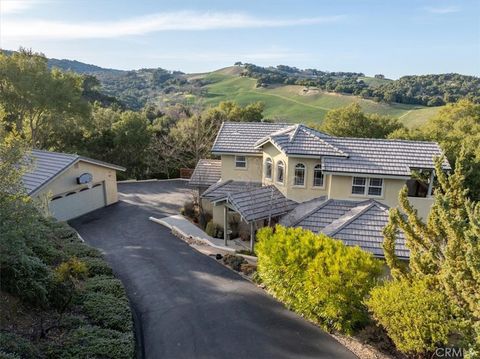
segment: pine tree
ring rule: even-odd
[[[391,209],[389,223],[384,230],[385,241],[384,248],[386,261],[391,270],[394,280],[413,280],[429,278],[432,286],[445,293],[455,309],[455,314],[459,322],[459,327],[470,348],[480,348],[480,292],[480,203],[471,201],[467,196],[468,192],[464,186],[465,177],[463,163],[465,155],[463,150],[457,161],[454,173],[449,176],[441,170],[443,159],[437,159],[435,165],[438,183],[435,193],[435,199],[427,223],[422,220],[408,200],[406,187],[401,191],[399,199],[401,209]],[[395,255],[395,237],[399,230],[404,233],[407,246],[410,250],[410,261],[408,267],[402,265]]]

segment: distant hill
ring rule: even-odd
[[[387,115],[401,119],[407,126],[416,126],[437,112],[446,103],[455,102],[462,98],[468,98],[475,102],[480,102],[480,81],[478,77],[455,74],[442,74],[415,76],[405,76],[397,80],[387,79],[381,74],[370,77],[358,72],[329,72],[312,69],[300,69],[284,65],[273,67],[262,67],[252,64],[240,64],[206,73],[186,74],[179,71],[170,71],[160,68],[149,68],[129,71],[106,68],[73,60],[59,59],[48,59],[49,66],[94,76],[100,81],[102,94],[118,99],[127,108],[138,110],[151,103],[160,109],[179,103],[189,105],[205,106],[214,105],[222,101],[231,100],[244,104],[257,101],[265,102],[265,113],[268,118],[307,123],[321,122],[328,111],[357,101],[366,112]],[[11,55],[11,51],[1,50]]]

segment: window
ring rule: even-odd
[[[247,165],[246,158],[245,156],[235,156],[235,167],[238,168],[246,168]]]
[[[316,187],[323,187],[324,183],[324,177],[323,173],[321,169],[321,164],[319,164],[314,167],[314,179],[313,186]]]
[[[383,183],[383,179],[377,178],[370,178],[369,181],[368,191],[368,195],[375,196],[381,196],[382,194]]]
[[[277,166],[277,182],[280,183],[284,183],[284,176],[285,166],[283,161],[280,161]]]
[[[383,188],[383,179],[379,178],[353,177],[352,188],[352,194],[361,195],[378,196],[382,196]]]
[[[300,163],[295,166],[294,183],[295,186],[304,186],[305,184],[305,165],[304,165]]]
[[[272,177],[272,160],[269,158],[267,158],[265,162],[265,178],[271,179]]]
[[[352,192],[352,194],[364,195],[365,194],[366,184],[366,178],[362,177],[353,177]]]

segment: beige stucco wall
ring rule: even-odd
[[[273,163],[272,179],[266,178],[264,172],[262,182],[266,185],[273,184],[288,198],[298,202],[302,202],[328,194],[328,187],[329,181],[327,176],[324,177],[324,187],[313,187],[314,166],[321,163],[321,159],[288,157],[282,152],[278,150],[275,146],[271,144],[264,145],[263,162],[264,164],[267,158],[271,158]],[[294,186],[294,178],[295,166],[300,163],[304,164],[306,168],[306,177],[305,186]],[[278,183],[276,181],[277,169],[277,164],[281,161],[285,162],[285,179],[284,184]]]
[[[418,197],[408,197],[410,203],[413,207],[417,209],[419,216],[423,218],[421,219],[427,220],[429,214],[434,201],[433,197],[422,198]]]
[[[224,221],[224,205],[216,205],[212,207],[212,211],[213,219],[212,217],[213,223],[214,223],[222,227],[223,229]]]
[[[92,184],[104,182],[106,204],[108,205],[118,201],[116,171],[113,169],[93,164],[87,162],[79,161],[65,172],[59,176],[41,190],[35,197],[42,197],[46,196],[50,197],[78,190],[87,186],[77,184],[77,177],[86,172],[91,173],[93,176]]]
[[[405,185],[406,181],[401,179],[384,179],[384,185],[382,197],[374,196],[355,195],[351,193],[352,185],[352,176],[346,176],[334,175],[330,177],[330,182],[328,194],[329,198],[337,199],[362,200],[372,198],[391,207],[396,207],[398,204],[398,196],[401,189]]]
[[[262,178],[262,156],[246,156],[247,164],[247,168],[235,168],[235,155],[221,155],[221,181],[231,180],[244,181],[249,181],[260,182]]]

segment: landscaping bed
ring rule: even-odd
[[[67,225],[33,215],[36,233],[22,238],[21,234],[7,232],[6,241],[2,241],[1,267],[2,283],[0,294],[0,358],[133,358],[135,354],[134,330],[131,309],[122,283],[113,276],[112,270],[99,251],[83,243],[72,229]],[[23,244],[19,246],[19,238],[24,239]]]

